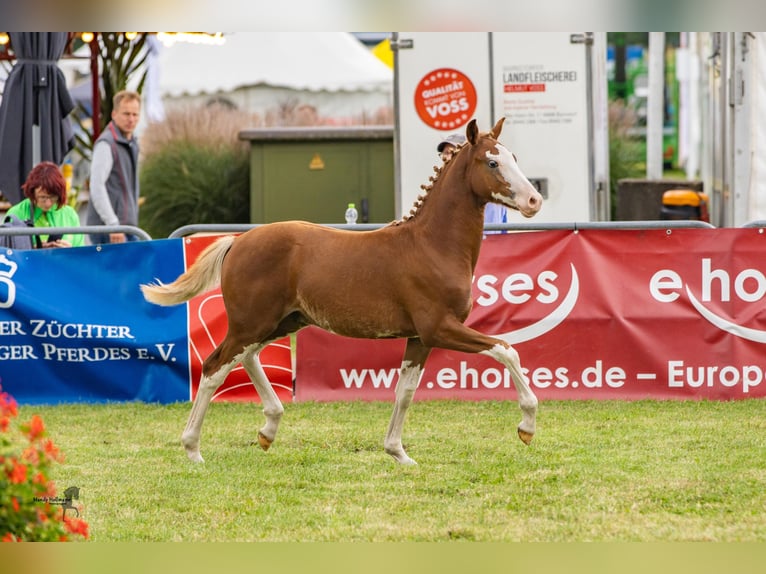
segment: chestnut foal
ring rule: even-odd
[[[395,405],[384,442],[385,451],[401,464],[415,464],[402,447],[402,432],[406,414],[422,375],[425,362],[433,347],[488,355],[508,368],[513,378],[522,415],[517,434],[526,445],[533,439],[538,401],[522,374],[518,353],[507,342],[480,333],[464,325],[472,305],[471,282],[482,241],[484,205],[492,201],[519,211],[525,218],[535,216],[542,204],[542,197],[520,170],[513,154],[498,141],[503,118],[487,133],[480,133],[474,119],[466,127],[467,142],[431,178],[409,215],[378,230],[361,232],[341,230],[299,221],[280,222],[257,227],[239,236],[225,236],[205,249],[190,269],[170,284],[141,285],[146,300],[161,305],[177,305],[220,284],[228,318],[228,333],[223,341],[204,362],[201,382],[181,441],[191,461],[202,462],[200,439],[202,423],[213,394],[236,364],[242,363],[261,399],[266,422],[258,434],[259,445],[265,450],[273,443],[284,409],[262,369],[258,355],[266,344],[310,324],[341,335],[360,338],[407,338],[407,343],[395,392]]]

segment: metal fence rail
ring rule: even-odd
[[[484,229],[490,231],[495,231],[499,230],[508,231],[544,230],[572,230],[595,229],[672,229],[695,228],[716,228],[708,222],[696,220],[640,220],[638,221],[579,222],[533,223],[491,223],[485,224]]]
[[[716,228],[708,222],[693,220],[647,220],[645,221],[584,222],[538,223],[497,223],[485,224],[484,229],[488,231],[504,231],[559,230],[604,229],[671,229],[694,228]],[[243,233],[253,228],[269,224],[191,224],[179,228],[170,233],[169,238],[176,238],[183,237],[197,233]],[[347,224],[321,224],[327,227],[357,231],[369,231],[384,227],[390,224],[365,223],[361,224]]]
[[[522,231],[612,229],[618,230],[637,229],[674,229],[699,228],[716,229],[711,223],[695,220],[643,220],[637,221],[582,222],[528,223],[489,223],[484,226],[484,231],[502,231],[507,232]],[[0,236],[46,235],[57,234],[78,234],[85,235],[94,234],[123,233],[136,236],[141,240],[151,240],[152,238],[148,233],[139,227],[123,225],[110,226],[48,227],[45,228],[0,227]],[[242,224],[192,224],[183,226],[173,231],[167,238],[180,238],[199,233],[242,233],[254,228],[269,224]],[[353,224],[339,223],[337,224],[320,224],[328,227],[356,231],[370,231],[390,225],[382,223],[369,223]],[[743,225],[742,228],[759,228],[766,227],[766,220],[757,220]]]
[[[152,238],[148,233],[139,227],[123,225],[108,226],[104,225],[98,225],[96,226],[60,227],[0,227],[0,236],[21,236],[77,234],[79,235],[121,233],[135,236],[142,240],[151,240]]]
[[[173,238],[183,237],[197,233],[242,233],[254,228],[270,224],[190,224],[179,228],[173,231],[168,237]],[[389,224],[364,223],[360,224],[347,224],[321,224],[322,226],[359,231],[368,231],[378,229]]]

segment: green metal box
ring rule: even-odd
[[[395,199],[393,145],[393,127],[378,127],[245,129],[239,133],[239,139],[250,141],[250,211],[252,223],[266,223],[288,220],[304,220],[319,223],[344,223],[344,213],[349,203],[355,203],[359,214],[358,223],[387,223],[395,218]]]

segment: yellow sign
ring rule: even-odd
[[[319,153],[315,153],[309,165],[309,170],[324,170],[325,166],[324,162],[320,156]]]
[[[394,57],[393,52],[391,48],[389,39],[386,39],[381,42],[372,48],[372,53],[382,61],[389,67],[393,69],[394,65]]]

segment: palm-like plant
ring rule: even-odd
[[[93,42],[97,42],[101,84],[100,89],[100,104],[98,116],[99,134],[110,121],[113,106],[112,99],[117,92],[127,88],[129,82],[138,74],[137,92],[142,93],[146,77],[146,60],[149,52],[146,42],[149,33],[136,33],[135,37],[123,33],[103,32],[95,35]],[[79,102],[73,115],[81,129],[76,132],[76,151],[86,159],[90,158],[94,142],[94,131],[91,125],[91,115]]]

